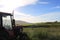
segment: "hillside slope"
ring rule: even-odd
[[[32,24],[24,21],[17,20],[15,21],[16,25],[21,25]]]

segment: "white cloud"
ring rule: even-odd
[[[60,6],[57,6],[53,7],[53,9],[56,8],[60,8]]]
[[[15,9],[15,8],[24,6],[32,4],[34,4],[39,0],[0,0],[0,5],[4,6],[2,7],[0,7],[0,11],[4,11],[9,12],[10,11],[11,13],[11,10]]]
[[[60,12],[51,12],[53,13],[49,13],[38,16],[37,18],[41,18],[39,20],[42,22],[47,22],[56,21],[60,21]],[[41,19],[43,20],[40,20]]]
[[[16,20],[20,20],[30,22],[35,22],[35,17],[29,14],[21,13],[17,11],[15,11],[14,15],[15,13],[15,18]]]
[[[39,2],[39,4],[49,4],[49,2]]]
[[[33,16],[29,14],[21,13],[20,13],[16,11],[15,12],[15,19],[25,21],[33,23],[40,22],[46,22],[57,21],[55,20],[60,21],[60,12],[54,12],[45,14],[38,16]]]

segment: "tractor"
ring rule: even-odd
[[[15,20],[13,19],[13,15],[11,13],[1,12],[0,13],[0,40],[16,40],[16,34],[14,33],[15,29],[14,31],[15,24]]]
[[[29,38],[26,33],[23,32],[23,27],[21,26],[16,26],[15,23],[15,19],[13,18],[13,14],[4,12],[0,12],[0,40],[29,40]]]

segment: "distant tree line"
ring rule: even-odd
[[[30,25],[23,26],[26,27],[33,28],[33,27],[37,28],[35,27],[60,27],[60,22],[54,21],[56,22],[49,22],[41,23],[37,23]]]

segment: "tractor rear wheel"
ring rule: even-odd
[[[8,38],[2,37],[0,37],[0,40],[8,40]]]

